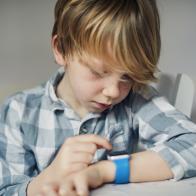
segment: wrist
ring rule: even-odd
[[[130,164],[129,159],[130,161],[130,155],[126,154],[122,154],[118,155],[117,154],[112,156],[110,155],[108,155],[108,159],[113,161],[113,162],[115,166],[115,178],[114,183],[117,184],[122,184],[129,183],[130,181]]]
[[[115,177],[115,165],[112,161],[108,160],[104,160],[106,161],[101,161],[97,163],[99,173],[104,183],[109,183],[114,181]]]
[[[49,167],[44,170],[37,176],[33,178],[32,179],[29,183],[27,187],[26,193],[27,191],[27,196],[35,195],[39,192],[40,192],[42,188],[45,184],[49,183],[53,180],[55,179],[50,177],[52,177],[52,173],[50,171]]]

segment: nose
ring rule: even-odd
[[[103,90],[103,92],[102,92],[104,96],[108,97],[112,99],[118,98],[120,95],[119,83],[118,82],[114,82],[116,83],[109,84],[106,86],[105,87]]]

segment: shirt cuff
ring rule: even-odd
[[[167,163],[171,170],[174,176],[173,180],[177,181],[183,178],[185,173],[183,165],[183,161],[179,154],[175,151],[171,149],[166,146],[162,145],[161,145],[148,149],[158,153]]]

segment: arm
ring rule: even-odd
[[[35,162],[33,155],[25,148],[23,137],[19,127],[21,114],[18,109],[18,105],[13,101],[2,106],[0,113],[0,195],[26,195],[26,188],[33,175],[35,175],[36,171],[34,166]],[[31,160],[27,164],[27,159]]]
[[[130,182],[139,182],[158,181],[170,179],[174,176],[173,175],[170,169],[165,161],[156,153],[152,151],[143,151],[145,152],[141,152],[135,153],[131,155],[130,166]],[[111,161],[103,161],[103,163],[99,165],[101,175],[103,175],[104,182],[111,182],[114,180],[115,176],[115,166],[113,162]]]
[[[40,191],[39,195],[43,196],[47,196],[49,194],[56,196],[63,195],[67,196],[72,195],[85,195],[85,196],[89,195],[89,188],[96,188],[106,183],[110,183],[114,181],[115,177],[115,164],[111,161],[100,161],[79,172],[72,174],[66,178],[59,182],[52,183],[42,187],[41,191]],[[130,181],[133,182],[156,181],[160,180],[164,180],[172,178],[172,174],[166,163],[163,161],[157,153],[148,151],[133,154],[130,163]],[[156,172],[161,171],[162,172]]]
[[[39,191],[43,184],[50,183],[58,180],[70,174],[83,169],[86,168],[91,161],[97,148],[102,148],[111,149],[111,145],[105,139],[95,135],[85,135],[73,137],[66,140],[59,151],[57,155],[50,165],[44,170],[40,174],[37,170],[37,162],[31,149],[32,147],[27,143],[29,138],[28,137],[26,141],[27,133],[28,129],[23,130],[22,121],[23,117],[25,113],[24,103],[20,103],[13,99],[10,101],[1,108],[0,117],[0,188],[0,195],[14,195],[12,194],[21,195],[35,195]],[[25,123],[28,123],[26,119]]]
[[[161,181],[164,180],[171,179],[173,176],[172,172],[165,161],[160,157],[158,153],[151,151],[143,151],[145,152],[141,152],[135,153],[131,155],[130,164],[130,182],[135,182],[133,183],[140,182]],[[114,181],[115,177],[115,164],[111,161],[107,160],[105,161],[101,161],[90,167],[94,167],[97,168],[102,180],[101,183],[110,183]]]
[[[30,182],[28,186],[27,193],[28,196],[35,195],[39,192],[40,192],[42,187],[46,184],[51,184],[49,183],[57,182],[65,178],[69,175],[76,172],[80,171],[88,167],[92,160],[95,152],[98,148],[105,148],[109,150],[111,149],[111,145],[108,142],[108,141],[101,137],[96,135],[88,134],[90,135],[81,135],[68,138],[61,147],[57,155],[50,165]]]
[[[139,128],[140,140],[144,145],[146,149],[156,152],[161,158],[161,159],[165,161],[172,172],[174,180],[180,180],[181,178],[194,176],[196,172],[196,151],[195,147],[196,139],[196,125],[192,122],[183,114],[177,110],[162,97],[156,96],[152,97],[137,95],[135,98],[135,104],[132,104],[138,107],[134,110],[133,125],[137,130]],[[139,108],[137,103],[141,103],[140,104]],[[157,171],[161,172],[160,170]]]
[[[35,159],[34,150],[36,147],[41,148],[45,146],[37,146],[33,139],[29,133],[38,137],[39,131],[29,129],[28,123],[31,124],[35,122],[30,121],[26,112],[27,108],[28,114],[30,109],[25,107],[25,102],[23,97],[19,96],[20,97],[13,97],[6,102],[2,107],[0,111],[0,187],[0,195],[11,195],[15,194],[22,195],[35,195],[41,186],[52,181],[57,181],[63,177],[87,167],[92,160],[95,152],[98,148],[102,148],[111,149],[111,146],[107,140],[98,136],[92,135],[85,135],[73,137],[66,140],[59,151],[57,155],[50,165],[45,170],[41,171],[37,170],[38,164],[36,157]]]

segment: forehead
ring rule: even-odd
[[[80,62],[89,67],[99,69],[103,71],[111,72],[115,72],[124,73],[127,71],[122,67],[120,62],[119,62],[114,58],[112,56],[108,56],[104,55],[105,56],[90,54],[88,53],[87,55],[86,53],[84,54],[79,56],[78,58]]]
[[[108,69],[108,65],[109,66],[102,58],[89,55],[87,56],[79,57],[79,61],[85,65],[89,67],[94,68],[92,67],[103,69]]]

